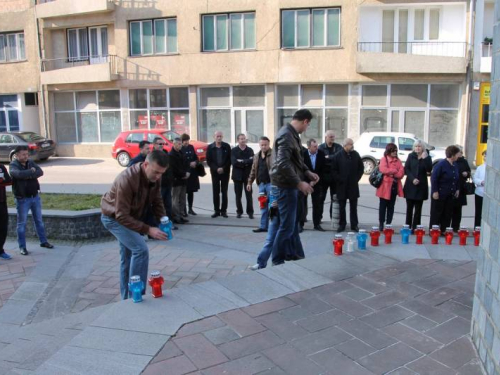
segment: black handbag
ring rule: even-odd
[[[369,182],[373,187],[378,188],[381,186],[383,179],[383,173],[379,171],[379,166],[376,166],[372,172],[370,174],[369,178]]]
[[[199,177],[203,177],[207,174],[206,173],[205,169],[202,163],[198,163],[195,168],[197,173]]]
[[[476,185],[469,179],[465,182],[464,186],[464,190],[466,195],[474,195],[475,193]]]

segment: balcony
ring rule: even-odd
[[[483,73],[491,73],[492,67],[492,52],[493,44],[491,43],[482,43],[481,47],[481,51],[480,72]]]
[[[97,56],[81,57],[77,59],[67,59],[69,58],[46,60],[42,60],[41,65],[41,78],[42,84],[50,85],[61,84],[87,83],[100,82],[109,82],[118,78],[117,69],[117,56],[113,55]]]
[[[420,41],[416,42],[358,42],[357,65],[357,73],[395,73],[418,74],[465,74],[467,65],[467,51],[468,45],[464,42],[424,42]]]
[[[83,1],[65,0],[40,0],[36,6],[36,16],[40,19],[71,16],[89,14],[105,13],[113,11],[115,6],[114,2],[110,0],[87,0]]]

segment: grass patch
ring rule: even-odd
[[[78,211],[90,209],[100,208],[101,195],[91,194],[69,194],[47,193],[40,194],[42,202],[42,209],[64,210],[73,211]],[[13,194],[8,191],[7,196],[8,207],[12,208],[16,207]]]

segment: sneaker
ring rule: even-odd
[[[8,254],[4,252],[0,254],[0,258],[7,260],[9,260],[13,258]]]
[[[260,266],[259,264],[256,264],[252,266],[251,265],[250,270],[251,270],[255,271],[262,268]]]
[[[48,248],[50,249],[54,248],[54,246],[48,242],[47,242],[40,244],[40,247]]]
[[[29,254],[29,253],[26,248],[21,247],[20,249],[20,253],[21,255],[25,255],[25,256]]]

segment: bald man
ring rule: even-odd
[[[214,210],[213,218],[220,216],[227,218],[228,194],[228,187],[230,175],[231,159],[231,146],[227,143],[223,142],[223,133],[217,130],[214,134],[214,142],[209,145],[207,149],[206,160],[211,172],[213,196]],[[220,200],[222,194],[222,202]]]

